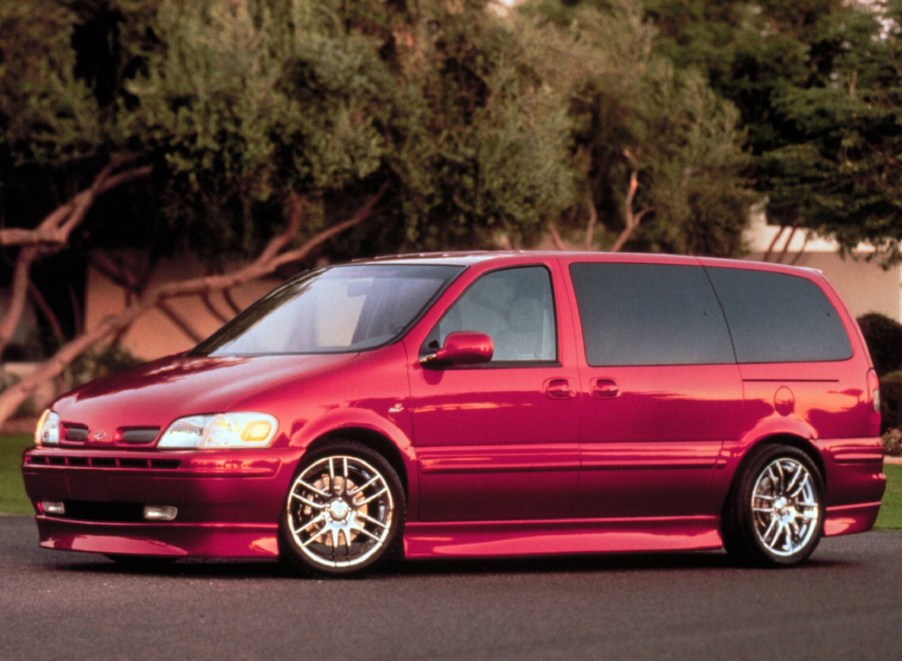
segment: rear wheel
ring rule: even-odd
[[[822,477],[817,467],[808,455],[795,447],[782,445],[770,445],[755,451],[731,492],[724,517],[723,532],[725,546],[730,554],[744,562],[757,565],[784,566],[797,564],[808,558],[817,546],[822,533],[824,514]]]
[[[350,442],[339,442],[313,452],[302,464],[288,491],[281,524],[281,549],[283,554],[308,573],[331,575],[353,574],[373,566],[392,552],[400,538],[406,506],[403,488],[395,470],[382,456],[365,446]]]

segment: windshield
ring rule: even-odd
[[[463,267],[426,265],[386,265],[341,266],[314,271],[288,282],[261,299],[198,346],[193,353],[214,356],[354,352],[374,348],[395,339],[410,326],[427,304],[461,271]]]

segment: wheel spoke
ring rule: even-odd
[[[382,522],[365,514],[359,512],[355,515],[359,519],[363,519],[371,523],[379,526],[383,529],[388,529],[390,526]]]
[[[786,488],[786,492],[792,492],[799,478],[803,473],[803,467],[799,464],[790,482]]]
[[[357,486],[348,492],[348,495],[352,497],[359,493],[364,491],[380,479],[379,475],[368,480],[365,484],[361,486]]]
[[[797,498],[810,484],[809,480],[810,476],[806,473],[804,478],[801,484],[797,487],[795,491],[789,495],[793,498]]]
[[[388,491],[388,487],[383,487],[381,490],[365,499],[359,503],[355,503],[358,507],[367,504],[383,495]]]
[[[774,462],[775,463],[779,478],[779,483],[782,490],[783,485],[785,481],[785,476],[781,461]]]
[[[295,528],[293,521],[290,521],[291,530],[293,534],[297,536],[304,532],[310,527],[314,525],[325,521],[325,515],[321,513],[321,514],[316,517],[305,524],[298,528]]]
[[[325,509],[326,505],[322,503],[318,503],[310,500],[302,496],[292,492],[291,497],[298,500],[304,504],[309,506],[320,510]]]
[[[305,489],[313,492],[320,496],[325,498],[329,498],[330,494],[318,488],[313,485],[306,482],[302,479],[298,479],[297,484],[301,486]]]
[[[381,541],[381,538],[375,535],[359,524],[356,523],[352,524],[353,529],[366,536],[376,541]]]

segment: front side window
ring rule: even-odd
[[[386,265],[350,265],[319,270],[293,280],[278,288],[253,305],[198,346],[194,352],[201,355],[219,356],[354,352],[374,348],[395,339],[412,324],[424,308],[461,271],[462,267],[429,265]]]
[[[547,362],[556,360],[556,338],[554,304],[549,273],[543,266],[514,268],[491,272],[477,279],[448,310],[430,334],[423,348],[423,353],[429,353],[441,347],[450,333],[461,331],[482,332],[492,337],[494,349],[492,363],[507,362]]]
[[[735,358],[723,313],[703,268],[698,266],[616,263],[576,263],[570,269],[583,331],[587,361],[590,366],[620,366],[722,364],[735,362]]]

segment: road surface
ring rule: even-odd
[[[314,580],[292,577],[276,563],[181,561],[154,571],[124,569],[99,556],[39,550],[33,521],[22,517],[0,517],[0,659],[31,659],[439,659],[793,659],[902,659],[902,532],[880,532],[824,540],[807,565],[791,570],[756,570],[734,567],[723,553],[492,561],[408,563],[392,566],[378,574],[355,580]]]

